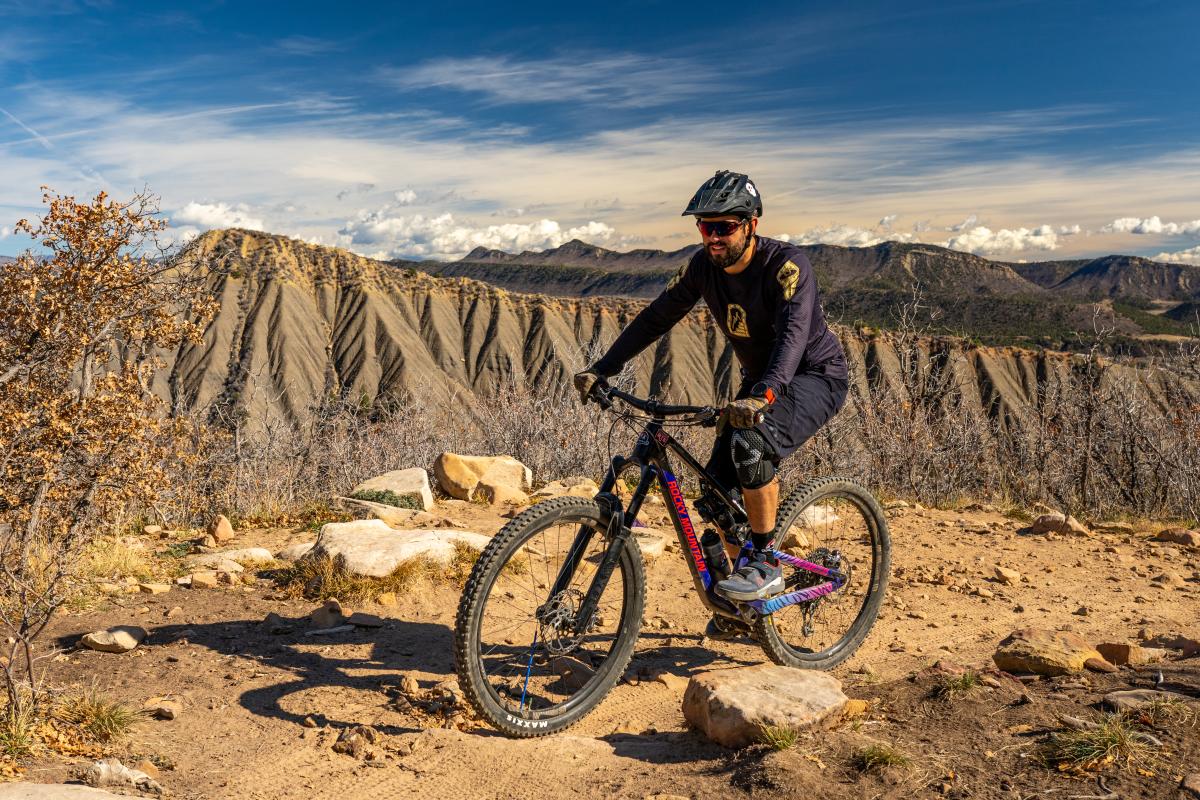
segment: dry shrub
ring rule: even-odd
[[[34,666],[47,655],[33,645],[56,610],[69,600],[82,553],[103,527],[114,525],[135,506],[145,508],[165,479],[164,466],[177,451],[180,424],[168,417],[150,387],[158,352],[169,351],[185,340],[197,340],[214,303],[203,294],[199,269],[154,258],[155,235],[166,223],[156,216],[155,198],[145,192],[122,204],[101,193],[87,203],[46,192],[47,211],[39,221],[18,221],[16,229],[29,235],[43,249],[40,255],[27,250],[0,272],[0,430],[0,622],[9,643],[0,671],[9,696],[5,712],[12,720],[24,718],[26,704],[39,702],[40,680]]]
[[[277,573],[276,580],[283,590],[291,596],[317,601],[334,598],[351,604],[375,601],[381,595],[387,593],[402,594],[420,585],[436,582],[464,583],[481,552],[461,542],[456,542],[449,562],[445,564],[429,558],[413,558],[400,563],[388,576],[372,577],[356,575],[348,571],[342,558],[319,557],[303,558]]]
[[[79,728],[92,740],[105,745],[126,738],[143,715],[137,710],[118,700],[111,698],[94,685],[82,692],[63,698],[54,715],[62,721]]]

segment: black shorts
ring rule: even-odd
[[[848,391],[847,380],[817,374],[803,373],[794,377],[781,397],[764,412],[764,421],[755,427],[767,442],[773,452],[770,458],[776,464],[793,453],[823,425],[837,413],[844,404]],[[738,486],[731,450],[732,427],[727,425],[716,440],[706,468],[728,490]],[[749,385],[744,384],[736,397],[741,398],[748,396]]]

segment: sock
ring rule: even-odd
[[[773,528],[770,532],[764,533],[751,532],[752,547],[757,551],[762,551],[770,548],[775,536],[775,529]]]

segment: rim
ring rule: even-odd
[[[476,647],[476,664],[489,698],[506,714],[524,718],[544,718],[566,714],[600,685],[619,639],[620,625],[629,602],[625,576],[621,563],[613,572],[588,629],[581,636],[572,630],[576,610],[597,570],[606,542],[593,515],[572,508],[505,548],[512,554],[485,588],[473,636]],[[592,531],[569,587],[552,598],[549,592],[582,524]]]
[[[780,531],[779,548],[803,559],[835,567],[848,574],[847,583],[840,589],[815,601],[788,606],[772,615],[771,622],[780,640],[800,658],[824,657],[835,654],[848,644],[852,628],[866,612],[877,568],[877,538],[871,513],[865,502],[848,491],[834,490],[808,504],[786,531]],[[822,583],[826,578],[800,570],[784,568],[789,588]]]

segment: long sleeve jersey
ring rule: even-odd
[[[836,378],[847,379],[846,361],[840,342],[827,327],[812,266],[799,248],[778,240],[757,236],[755,250],[748,268],[733,276],[712,263],[703,248],[672,278],[663,292],[636,316],[592,369],[605,377],[616,373],[627,362],[663,335],[703,299],[730,343],[744,371],[744,386],[764,382],[778,395],[783,395],[789,382],[799,373],[817,373]]]

